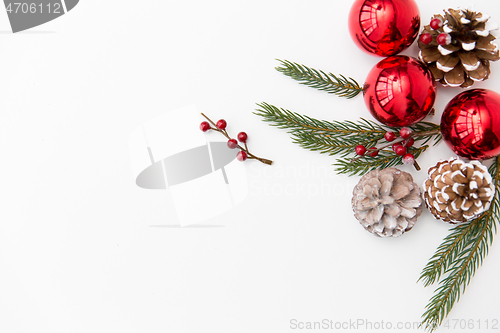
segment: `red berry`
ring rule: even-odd
[[[246,133],[245,132],[242,132],[238,133],[237,137],[240,142],[245,143],[248,137]]]
[[[372,147],[368,149],[370,150],[374,150],[373,152],[369,153],[369,156],[374,157],[376,157],[378,154],[378,150],[375,150],[378,148]]]
[[[423,44],[427,45],[431,43],[432,41],[432,35],[429,33],[422,33],[420,37],[420,40]]]
[[[237,160],[242,162],[246,160],[247,158],[247,153],[244,151],[239,151],[236,156]]]
[[[389,131],[385,133],[384,137],[386,141],[390,142],[394,140],[395,138],[396,140],[396,134],[394,132],[390,131]]]
[[[404,127],[400,129],[399,133],[401,137],[401,138],[405,139],[409,138],[412,132],[412,130],[411,129],[407,127]]]
[[[357,155],[364,155],[366,152],[366,148],[362,145],[358,145],[355,147],[355,151]]]
[[[412,147],[415,142],[414,138],[409,138],[409,139],[405,141],[405,145],[407,148]]]
[[[209,123],[206,121],[205,121],[201,123],[199,127],[201,131],[205,132],[209,130],[211,128]]]
[[[402,145],[398,145],[400,146],[395,147],[394,151],[397,155],[402,156],[406,154],[407,150],[405,146]]]
[[[397,147],[400,146],[401,146],[403,145],[399,142],[395,143],[392,145],[392,149],[395,153]]]
[[[227,124],[227,122],[223,119],[217,121],[216,125],[218,129],[223,130],[226,128]]]
[[[436,40],[439,45],[447,45],[451,43],[452,39],[450,35],[446,33],[442,33],[437,36]]]
[[[409,153],[408,153],[403,156],[402,160],[404,164],[414,164],[415,160],[415,158],[413,154]]]
[[[430,23],[431,28],[435,30],[441,28],[443,24],[443,21],[439,18],[435,18],[431,20]]]
[[[234,139],[230,139],[229,141],[228,139],[227,146],[231,149],[235,149],[238,145],[237,141]]]

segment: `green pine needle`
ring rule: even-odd
[[[353,78],[347,78],[342,75],[337,76],[331,73],[326,73],[320,70],[313,69],[303,65],[285,60],[278,60],[281,64],[281,66],[276,67],[276,70],[293,79],[300,83],[341,97],[352,98],[356,96],[364,90]]]
[[[447,316],[455,303],[459,301],[467,286],[484,259],[493,240],[493,236],[496,231],[496,224],[500,217],[500,156],[495,159],[489,170],[492,176],[496,191],[489,210],[473,221],[459,225],[451,229],[451,232],[444,240],[423,270],[419,279],[426,287],[439,281],[439,287],[435,290],[434,295],[430,300],[423,315],[422,326],[432,332],[439,326]],[[442,275],[446,276],[441,279]]]
[[[401,157],[397,155],[390,149],[390,144],[384,138],[384,134],[388,131],[398,131],[398,129],[364,119],[356,122],[350,121],[331,121],[319,120],[284,109],[276,107],[267,103],[262,103],[254,113],[273,126],[287,130],[291,135],[292,141],[303,148],[332,156],[339,155],[340,159],[335,163],[337,172],[350,175],[361,175],[375,169],[404,164]],[[431,123],[421,122],[411,127],[413,131],[415,141],[419,143],[421,147],[409,149],[417,157],[428,148],[427,143],[433,139],[435,145],[441,138],[439,131],[439,126]],[[368,148],[376,146],[380,142],[384,145],[389,145],[387,149],[381,150],[376,157],[366,157],[355,159],[355,147],[360,144]]]

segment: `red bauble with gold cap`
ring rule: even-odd
[[[363,91],[365,102],[371,114],[379,121],[389,126],[398,127],[408,126],[416,123],[421,120],[432,110],[436,95],[435,82],[431,72],[426,65],[414,58],[406,56],[391,56],[379,62],[369,73],[365,82]]]
[[[500,96],[498,93],[484,89],[473,89],[461,93],[452,99],[447,105],[443,113],[441,121],[441,131],[444,139],[447,144],[456,154],[467,159],[480,160],[491,158],[500,154]]]
[[[417,36],[420,26],[420,15],[419,10],[414,0],[356,0],[351,8],[349,16],[349,30],[352,38],[359,47],[369,53],[385,57],[397,54],[411,45]]]

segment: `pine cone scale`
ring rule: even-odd
[[[418,196],[409,196],[409,198],[400,204],[402,205],[402,206],[410,208],[416,208],[420,206],[421,204],[421,198]]]
[[[377,207],[378,206],[377,202],[374,201],[369,198],[366,198],[359,202],[358,203],[357,208],[360,210],[373,209]]]
[[[482,188],[478,190],[478,197],[482,200],[489,198],[492,194],[490,189],[484,188]]]
[[[438,49],[425,49],[420,51],[420,58],[425,62],[433,63],[439,60],[441,57],[442,56]]]
[[[456,183],[463,183],[467,181],[467,177],[463,175],[461,171],[460,170],[456,170],[452,172],[451,179],[452,183],[448,185],[453,185]]]
[[[472,80],[477,81],[482,81],[488,77],[490,72],[489,67],[489,65],[486,66],[482,63],[476,70],[469,72],[469,75]]]
[[[455,67],[450,71],[445,73],[444,78],[444,80],[446,84],[454,87],[463,85],[465,81],[465,75],[461,65]],[[439,70],[439,65],[438,68]]]
[[[437,67],[441,70],[445,72],[448,72],[452,70],[457,65],[460,60],[461,59],[457,56],[453,55],[449,55],[442,57],[438,60]]]
[[[397,227],[397,220],[392,215],[386,214],[383,219],[384,225],[384,227],[389,229],[393,229]]]
[[[385,208],[386,215],[389,216],[399,216],[401,213],[401,209],[399,205],[395,203],[391,203],[393,204],[387,205],[389,206]]]
[[[467,71],[471,71],[475,70],[480,66],[481,62],[477,55],[475,53],[465,52],[458,52],[458,57],[460,60],[463,66]]]
[[[442,80],[444,77],[444,72],[440,71],[435,65],[432,65],[428,67],[431,71],[433,75],[436,80]]]
[[[490,61],[495,61],[500,60],[500,56],[498,48],[496,51],[492,52],[491,52],[484,50],[478,49],[476,52],[477,57],[483,59]]]
[[[416,210],[412,208],[407,208],[403,206],[402,207],[400,215],[401,216],[408,218],[413,218],[416,214]]]

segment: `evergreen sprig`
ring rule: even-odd
[[[335,94],[340,97],[353,98],[363,91],[363,88],[354,79],[346,77],[342,75],[335,75],[331,73],[325,73],[324,71],[318,70],[293,62],[286,60],[278,60],[281,64],[281,66],[276,67],[276,70],[293,79],[300,83],[328,93]]]
[[[306,149],[329,155],[339,155],[340,159],[335,163],[336,169],[339,173],[351,175],[361,175],[375,169],[403,164],[402,158],[389,149],[380,150],[378,156],[370,157],[356,158],[355,149],[356,145],[363,145],[367,148],[374,147],[379,143],[390,145],[384,138],[384,134],[388,131],[398,131],[398,129],[361,118],[358,122],[348,121],[328,121],[316,119],[265,103],[261,103],[254,113],[273,126],[287,130],[291,135],[293,142]],[[441,139],[438,125],[425,122],[421,122],[410,127],[413,131],[413,139],[421,144],[419,148],[409,148],[416,158],[429,147],[426,144],[433,140],[436,145]]]
[[[430,331],[434,331],[443,321],[447,316],[455,303],[459,301],[460,297],[464,292],[471,279],[487,254],[497,228],[496,224],[500,217],[500,156],[495,159],[489,169],[496,191],[489,210],[473,221],[453,227],[450,234],[444,240],[423,270],[419,279],[426,287],[439,281],[439,286],[430,300],[422,317],[422,325]]]

